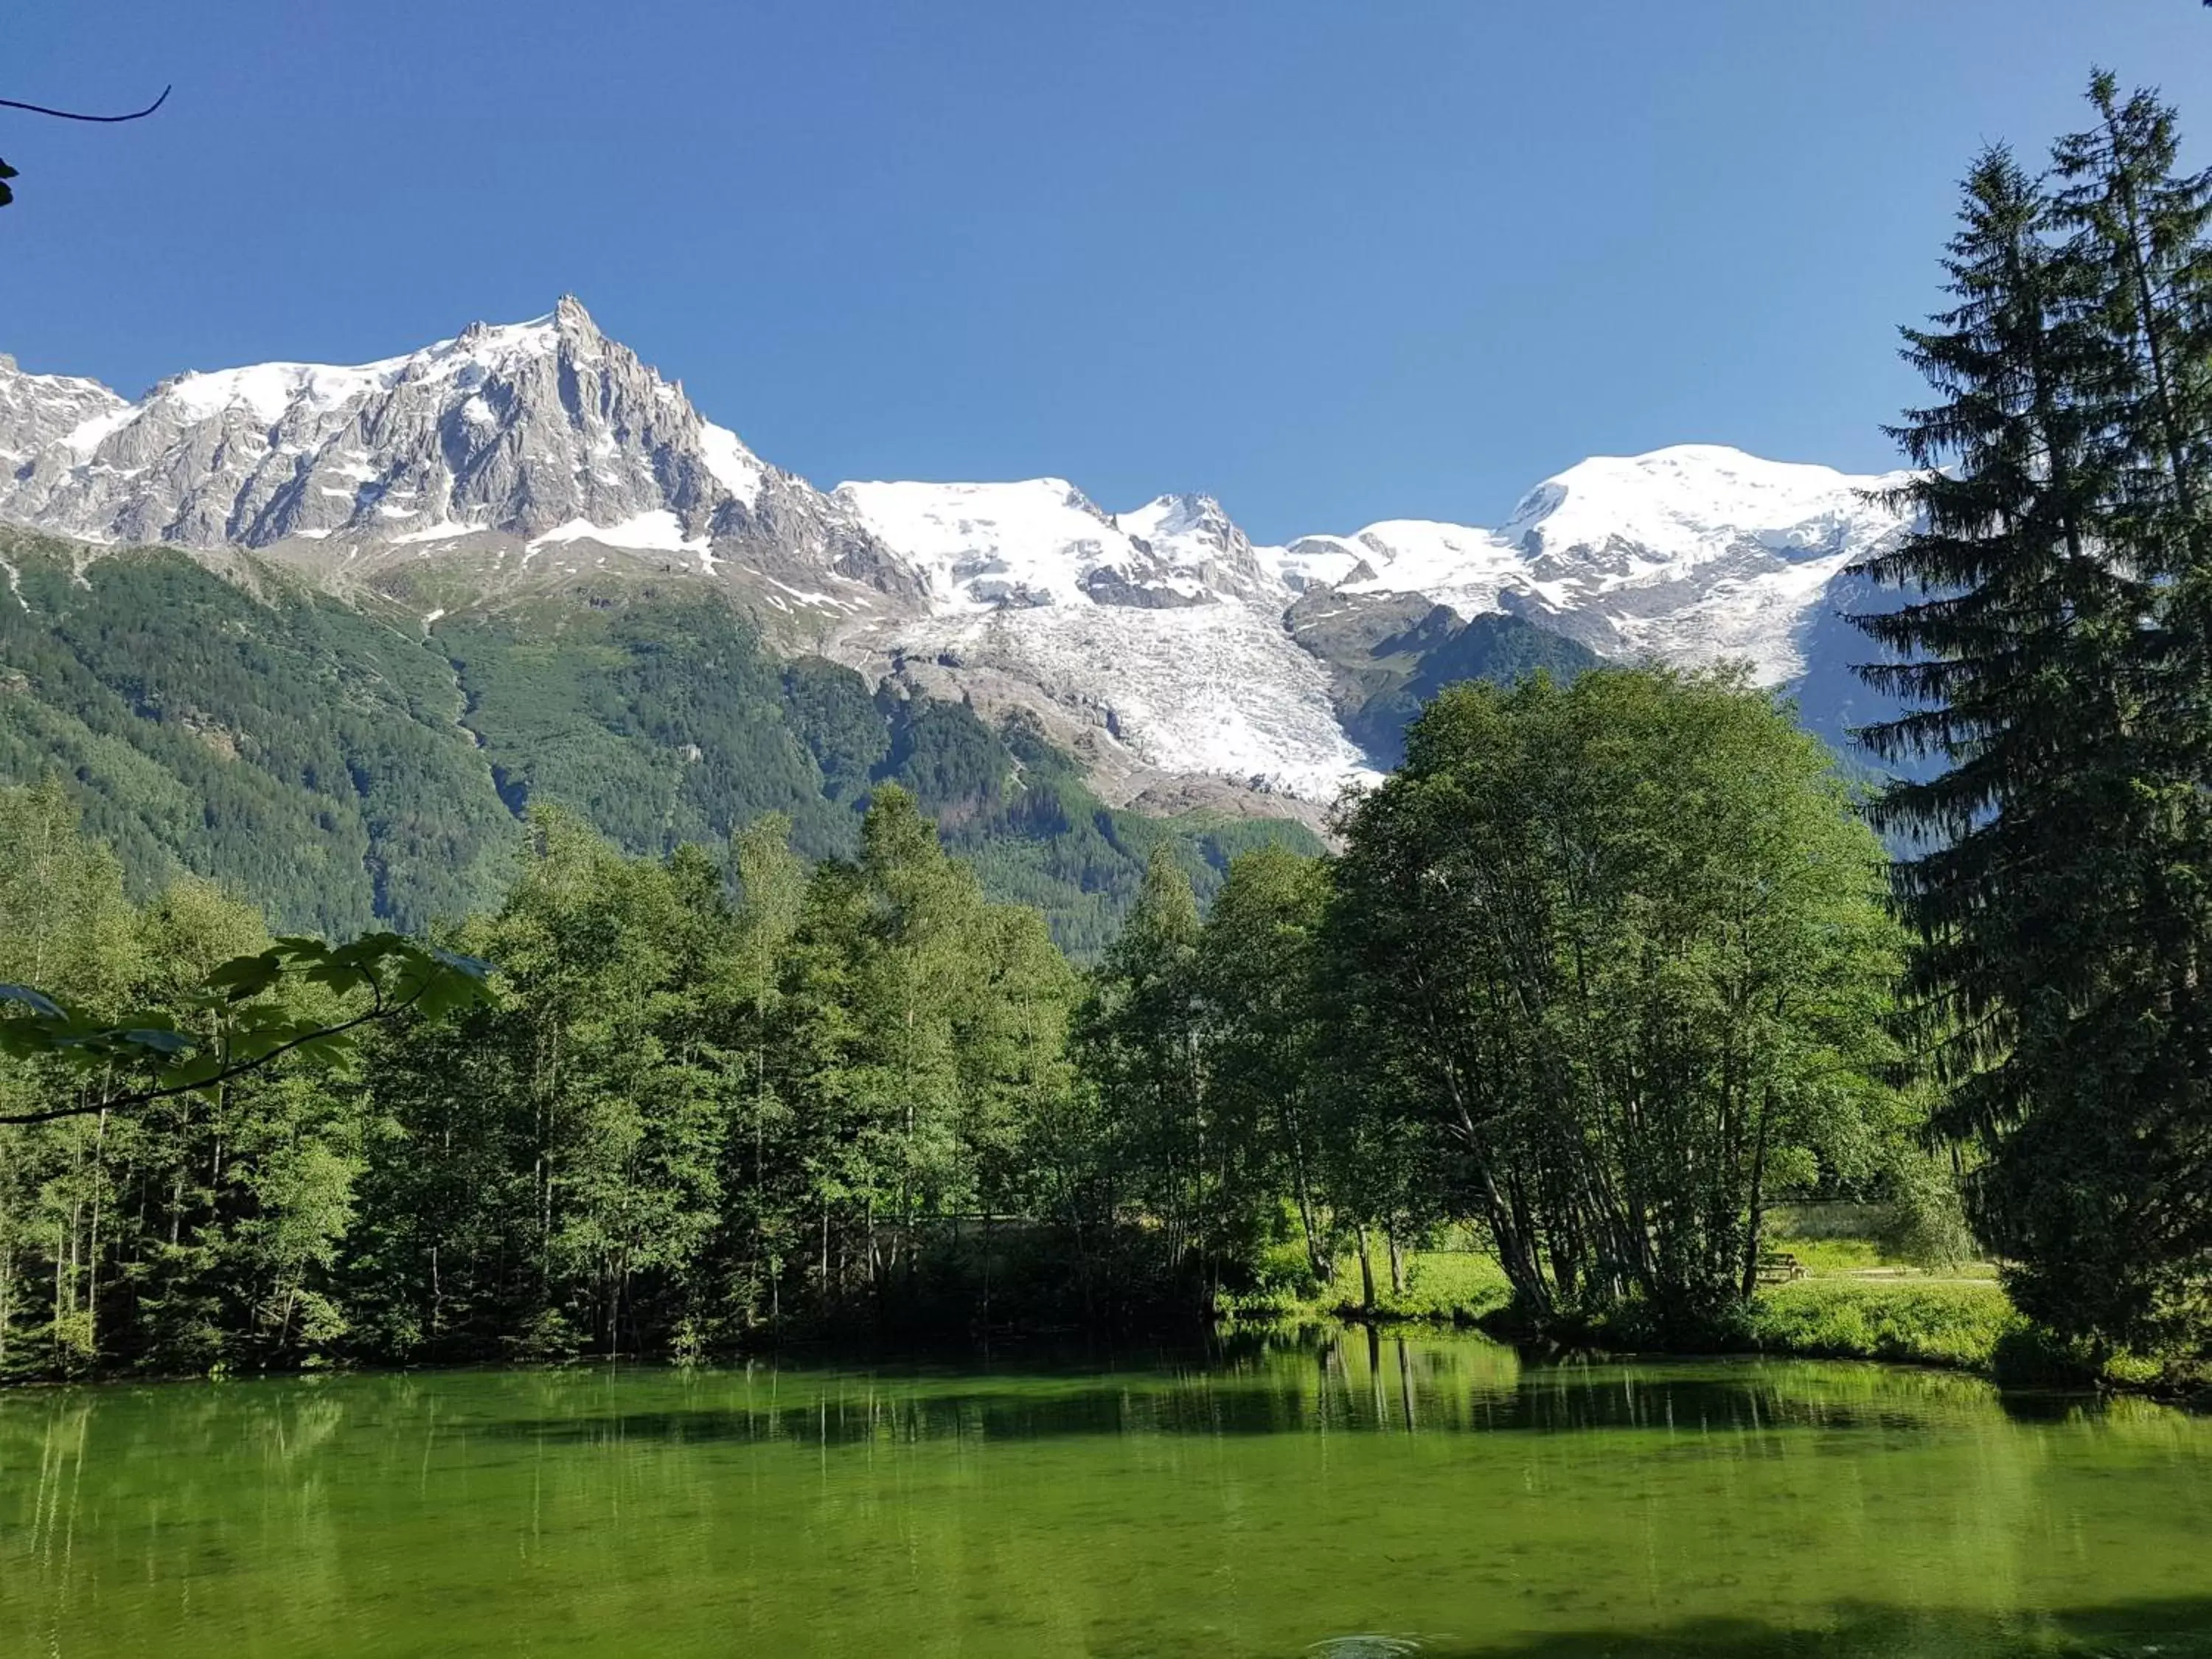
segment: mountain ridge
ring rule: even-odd
[[[731,591],[787,648],[816,651],[917,695],[967,699],[988,718],[1024,708],[1090,768],[1103,797],[1121,802],[1211,780],[1229,793],[1319,804],[1392,757],[1375,688],[1433,684],[1476,618],[1508,617],[1595,659],[1747,660],[1763,684],[1824,686],[1836,680],[1828,594],[1844,568],[1903,530],[1878,493],[1893,482],[1702,444],[1581,461],[1527,490],[1495,529],[1406,519],[1257,545],[1212,496],[1182,491],[1112,512],[1060,477],[976,484],[852,481],[823,490],[762,459],[564,296],[547,315],[522,324],[477,324],[419,350],[356,367],[279,362],[167,376],[135,403],[87,379],[30,374],[0,359],[0,519],[101,548],[143,544],[264,553],[328,586],[421,605],[425,629],[470,605],[588,576],[701,579]],[[1516,642],[1508,657],[1581,660]],[[1434,672],[1405,654],[1439,650]],[[1440,606],[1453,626],[1417,624]]]

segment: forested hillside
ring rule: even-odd
[[[1811,740],[1766,696],[1730,679],[1601,670],[1569,688],[1455,689],[1420,717],[1406,769],[1360,804],[1337,860],[1264,847],[1237,857],[1204,914],[1175,843],[1156,842],[1124,927],[1087,975],[1067,961],[1032,908],[992,902],[902,787],[874,789],[852,856],[806,863],[771,814],[723,847],[627,856],[566,811],[532,804],[504,893],[437,938],[483,994],[440,1015],[404,1006],[318,947],[272,943],[252,910],[190,878],[133,905],[112,853],[77,830],[59,784],[0,792],[0,1375],[742,1350],[803,1331],[1159,1326],[1257,1291],[1316,1294],[1349,1262],[1472,1220],[1494,1242],[1522,1308],[1550,1325],[1637,1309],[1671,1339],[1709,1334],[1747,1296],[1766,1207],[1785,1194],[1893,1190],[1917,1164],[1922,1102],[1887,1085],[1884,1020],[1898,939],[1878,900],[1881,856]],[[359,1042],[315,1063],[241,1064],[243,1029],[313,1052],[343,1028]],[[892,746],[918,780],[957,782],[957,748],[912,732]]]
[[[965,705],[879,696],[857,672],[818,658],[779,659],[736,609],[693,586],[589,580],[502,609],[462,605],[430,621],[373,595],[349,604],[241,555],[228,577],[179,552],[135,551],[86,561],[67,544],[13,534],[0,544],[12,577],[0,604],[0,782],[31,783],[52,772],[70,784],[89,831],[114,847],[134,891],[150,894],[175,872],[204,874],[266,908],[274,924],[343,938],[381,921],[410,931],[492,902],[514,870],[520,816],[533,803],[568,805],[625,852],[655,855],[689,842],[719,843],[767,811],[786,815],[797,851],[809,859],[852,853],[870,791],[899,781],[935,816],[992,895],[1040,908],[1065,949],[1095,954],[1133,896],[1152,848],[1171,843],[1202,890],[1210,892],[1234,851],[1271,842],[1313,851],[1312,836],[1297,824],[1189,816],[1163,821],[1107,808],[1085,787],[1080,769],[1020,718],[994,730]]]

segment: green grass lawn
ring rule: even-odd
[[[1825,1275],[1901,1265],[1889,1261],[1875,1240],[1862,1238],[1797,1238],[1784,1236],[1771,1239],[1771,1249],[1794,1255],[1799,1263],[1809,1274]]]
[[[1796,1237],[1780,1230],[1768,1237],[1767,1249],[1793,1255],[1809,1275],[1822,1276],[1876,1273],[1929,1276],[1943,1279],[1995,1279],[1995,1266],[1984,1261],[1964,1261],[1932,1268],[1892,1253],[1875,1238],[1861,1237]]]
[[[1504,1306],[1510,1297],[1510,1288],[1503,1270],[1492,1256],[1480,1252],[1409,1252],[1406,1287],[1401,1294],[1390,1291],[1385,1262],[1378,1262],[1376,1316],[1398,1319],[1451,1321],[1468,1324]],[[1351,1289],[1357,1298],[1356,1266]]]
[[[1263,1267],[1261,1288],[1223,1299],[1223,1311],[1233,1319],[1270,1320],[1329,1317],[1472,1323],[1503,1308],[1510,1298],[1510,1287],[1495,1259],[1485,1253],[1462,1250],[1408,1251],[1406,1259],[1406,1285],[1401,1292],[1390,1290],[1387,1255],[1378,1244],[1375,1253],[1376,1304],[1363,1308],[1361,1276],[1356,1255],[1339,1261],[1334,1282],[1315,1289],[1307,1281],[1303,1253],[1289,1246],[1273,1253]]]

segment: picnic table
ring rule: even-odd
[[[1786,1283],[1805,1276],[1806,1270],[1792,1252],[1764,1249],[1760,1254],[1756,1268],[1757,1282],[1761,1285]]]

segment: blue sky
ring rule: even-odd
[[[2033,149],[2079,120],[2090,64],[2164,87],[2196,135],[2212,133],[2212,15],[2193,0],[1119,0],[1112,5],[914,0],[381,0],[373,6],[279,0],[19,0],[10,9],[0,96],[126,107],[173,80],[170,106],[136,127],[70,127],[0,111],[0,152],[23,174],[0,223],[0,345],[31,368],[94,374],[133,395],[162,373],[277,357],[350,362],[396,354],[483,319],[538,315],[565,290],[769,458],[827,485],[844,478],[1070,477],[1109,508],[1202,488],[1264,538],[1409,515],[1495,522],[1526,485],[1584,455],[1703,441],[1871,471],[1891,464],[1880,426],[1917,389],[1893,355],[1895,325],[1929,309],[1958,175],[1984,140]]]

